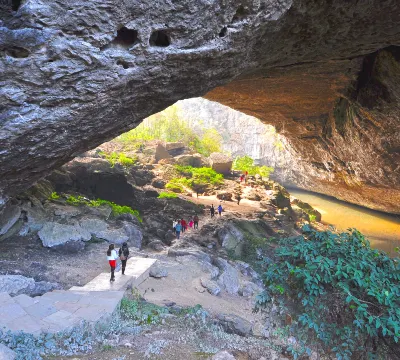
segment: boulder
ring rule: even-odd
[[[279,208],[279,209],[290,208],[290,199],[289,195],[285,193],[286,192],[279,190],[275,190],[277,191],[274,191],[272,196],[271,197],[271,203]]]
[[[173,240],[176,239],[176,235],[175,234],[172,230],[168,230],[165,234],[163,241],[167,246],[171,246]]]
[[[185,153],[190,153],[190,150],[181,142],[170,142],[165,144],[165,146],[169,154],[173,157],[181,155]]]
[[[212,153],[209,158],[210,160],[212,169],[219,173],[227,175],[230,174],[233,162],[232,158],[230,156],[220,153]]]
[[[232,201],[232,196],[233,196],[231,192],[225,191],[220,191],[222,192],[218,192],[216,196],[218,199],[228,201]]]
[[[310,216],[313,216],[315,219],[315,221],[320,222],[321,220],[321,213],[313,208],[311,205],[296,198],[295,198],[290,202],[294,205],[301,209]]]
[[[221,289],[215,281],[205,278],[201,278],[200,281],[202,286],[207,289],[207,290],[211,295],[215,295],[216,296],[220,294],[221,290]]]
[[[156,278],[168,277],[168,270],[165,268],[156,263],[156,264],[151,267],[149,274],[149,276]]]
[[[156,198],[160,195],[159,194],[157,190],[150,186],[146,186],[144,189],[145,195],[147,198]]]
[[[245,198],[252,201],[260,201],[263,197],[258,190],[254,189],[252,189],[246,194]]]
[[[156,179],[153,180],[151,184],[154,188],[160,189],[164,189],[166,184],[166,182],[164,180],[156,178]]]
[[[129,236],[128,236],[124,227],[120,228],[113,228],[109,227],[107,223],[101,219],[85,217],[79,222],[80,228],[92,235],[93,235],[100,239],[103,239],[109,242],[117,244],[121,244],[124,242],[129,240]]]
[[[63,244],[69,241],[87,241],[91,239],[91,235],[89,231],[76,225],[67,225],[54,222],[46,222],[38,233],[39,237],[42,242],[43,246],[48,247],[53,247],[57,245]]]
[[[203,167],[207,167],[211,164],[210,163],[207,158],[206,158],[200,154],[196,153],[197,154],[186,154],[180,155],[175,157],[175,162],[179,165],[186,166],[190,166],[198,168]]]
[[[21,209],[19,206],[15,205],[7,205],[2,211],[0,214],[0,236],[6,234],[11,227],[17,222],[20,217],[21,213]]]
[[[242,283],[241,286],[239,290],[239,294],[244,297],[250,297],[261,292],[262,290],[259,286],[252,282],[246,281]]]
[[[244,242],[244,236],[243,232],[238,229],[232,224],[228,223],[222,228],[217,232],[218,239],[221,246],[230,251],[232,251],[236,254],[234,255],[241,256]]]
[[[0,275],[0,292],[5,292],[10,295],[15,296],[21,294],[26,294],[30,296],[38,296],[50,291],[61,288],[59,284],[42,281],[36,283],[33,278],[29,278],[21,275]]]
[[[163,251],[165,247],[164,243],[162,241],[158,240],[154,240],[150,242],[149,241],[148,247],[156,251]]]
[[[128,237],[128,241],[130,245],[139,249],[141,249],[142,246],[143,234],[139,227],[127,222],[123,222],[123,228],[125,232]]]
[[[0,360],[15,360],[17,356],[17,354],[12,350],[3,344],[0,343]]]
[[[155,154],[155,158],[156,162],[160,162],[158,161],[165,159],[169,159],[173,157],[168,153],[168,152],[166,148],[160,143],[159,143],[156,148]]]
[[[252,324],[245,319],[235,315],[229,314],[219,314],[217,317],[219,323],[226,332],[232,334],[236,334],[240,336],[249,336],[252,332]]]
[[[58,216],[64,219],[75,217],[78,215],[80,215],[82,211],[80,207],[74,206],[64,205],[66,206],[54,204],[50,204],[45,207],[46,211],[47,209],[51,209],[56,217],[57,216]]]
[[[228,263],[225,259],[219,258],[215,260],[215,265],[221,270],[221,274],[219,276],[217,280],[218,285],[225,289],[228,293],[234,295],[238,294],[239,287],[240,287],[238,270]]]

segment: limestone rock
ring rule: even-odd
[[[226,191],[220,191],[222,192],[218,192],[216,196],[218,199],[226,201],[232,201],[232,196],[234,195],[230,192]]]
[[[211,295],[215,295],[216,296],[220,294],[221,290],[221,289],[216,282],[209,279],[203,278],[201,278],[200,281],[202,286],[207,289],[207,290]]]
[[[296,198],[295,198],[290,202],[294,205],[295,205],[301,209],[310,216],[313,216],[315,219],[315,221],[320,222],[322,217],[320,212],[315,209],[309,204],[302,201]]]
[[[0,213],[0,236],[6,234],[9,229],[15,224],[20,217],[21,213],[21,209],[19,206],[15,205],[7,205]]]
[[[157,178],[153,180],[151,184],[154,187],[160,189],[164,189],[166,184],[167,183],[163,180],[161,179],[157,179]]]
[[[200,154],[184,154],[175,157],[175,162],[179,165],[186,166],[190,166],[198,168],[203,167],[208,167],[210,164],[208,160],[203,156]]]
[[[158,240],[154,240],[148,243],[148,247],[156,251],[163,251],[165,247],[164,243],[162,241]]]
[[[218,317],[219,323],[225,331],[232,334],[236,334],[242,336],[247,336],[251,334],[252,332],[252,324],[248,321],[245,319],[235,315],[229,314],[219,314]]]
[[[79,226],[69,225],[62,224],[54,222],[46,222],[38,233],[40,239],[45,247],[52,247],[58,245],[63,244],[69,241],[81,241],[79,240],[87,241],[91,239],[90,232],[83,228]]]
[[[230,294],[235,295],[237,294],[240,286],[239,279],[239,275],[237,270],[224,259],[218,257],[215,261],[216,266],[222,271],[218,278],[217,283],[223,288]]]
[[[168,230],[165,234],[163,241],[167,246],[171,246],[173,240],[176,239],[176,236],[172,230]]]
[[[130,223],[124,222],[123,227],[128,238],[129,245],[135,247],[139,249],[141,249],[142,246],[143,234],[139,227],[134,225]]]
[[[217,172],[223,174],[230,174],[233,162],[232,158],[230,156],[220,153],[212,153],[209,158],[210,158],[211,164],[212,169],[213,169]]]
[[[0,344],[0,360],[15,360],[17,355],[15,352],[6,346],[2,344]]]
[[[60,286],[57,284],[43,281],[35,282],[33,278],[29,278],[21,275],[0,275],[0,292],[5,292],[10,295],[15,296],[21,294],[26,294],[30,296],[38,296],[55,289],[60,289]]]
[[[156,264],[151,267],[149,274],[151,277],[158,278],[167,277],[168,275],[168,270],[158,264]]]
[[[168,152],[166,148],[160,143],[159,143],[156,148],[155,157],[156,162],[160,162],[158,161],[165,159],[169,159],[173,157],[168,153]]]

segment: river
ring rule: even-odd
[[[335,226],[339,231],[344,231],[350,228],[355,228],[361,232],[370,242],[372,247],[386,251],[389,255],[394,256],[396,255],[394,248],[400,246],[400,216],[391,215],[343,202],[330,197],[296,189],[288,189],[291,195],[303,201],[308,203],[316,209],[322,214],[322,223]]]

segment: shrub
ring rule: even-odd
[[[162,199],[164,198],[166,199],[177,198],[177,195],[174,193],[165,192],[161,192],[158,197],[158,198]]]
[[[169,312],[167,308],[162,307],[137,299],[132,300],[127,298],[123,298],[121,302],[120,308],[121,316],[125,319],[132,321],[137,325],[156,324],[160,322],[161,318],[160,314],[165,314]]]
[[[284,301],[289,298],[298,305],[298,315],[293,325],[297,338],[303,337],[304,344],[307,340],[307,335],[312,333],[325,347],[336,354],[337,359],[351,359],[353,355],[363,359],[376,359],[386,353],[399,353],[396,347],[400,337],[400,265],[399,258],[391,259],[383,252],[371,249],[369,242],[356,229],[350,229],[349,233],[335,234],[329,231],[318,232],[307,225],[303,227],[304,235],[294,238],[287,238],[280,241],[280,245],[277,249],[275,263],[269,265],[264,277],[267,290],[258,297],[258,307],[262,308],[274,297]],[[307,330],[300,333],[299,329]]]
[[[257,174],[263,177],[269,177],[269,175],[275,170],[271,167],[263,166],[258,166],[254,165],[254,160],[249,156],[246,155],[241,157],[236,157],[233,163],[232,167],[234,170],[247,171],[249,175],[255,175]]]
[[[110,206],[112,210],[112,216],[117,217],[120,215],[129,213],[136,217],[141,223],[142,221],[138,210],[135,210],[128,206],[124,206],[118,205],[113,202],[101,199],[93,200],[89,200],[88,198],[81,196],[76,197],[72,195],[68,195],[66,202],[70,204],[75,206],[84,205],[94,207],[98,207],[104,205]]]
[[[56,200],[60,199],[60,195],[57,194],[57,192],[52,192],[49,198],[49,200]]]
[[[113,152],[109,154],[104,152],[100,152],[100,155],[105,159],[111,164],[111,167],[114,167],[117,163],[125,167],[128,167],[133,166],[137,159],[135,158],[130,157],[123,153]]]
[[[183,175],[192,179],[190,186],[191,188],[194,182],[198,184],[208,184],[217,185],[222,183],[224,178],[222,174],[218,173],[214,170],[212,168],[204,167],[199,168],[195,168],[191,166],[185,166],[175,165],[176,169]]]

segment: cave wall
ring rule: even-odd
[[[320,71],[333,81],[326,83],[339,89],[346,88],[362,65],[362,56],[391,45],[399,45],[400,4],[395,0],[361,0],[356,2],[344,0],[220,0],[203,1],[193,0],[160,1],[126,0],[24,0],[16,11],[6,6],[0,7],[0,70],[2,75],[0,93],[0,203],[4,203],[8,196],[18,193],[78,154],[96,146],[134,127],[144,118],[165,108],[180,99],[202,95],[219,86],[226,84],[244,74],[243,81],[252,83],[252,94],[262,93],[273,68],[282,75],[298,70],[307,77]],[[324,101],[334,95],[322,88],[304,101],[301,86],[295,81],[289,91],[298,104],[290,102],[282,104],[298,125],[293,131],[301,130],[301,120],[318,130],[332,107]],[[236,107],[261,118],[265,109],[255,100]],[[286,119],[278,102],[274,116],[285,125]],[[315,108],[324,108],[323,116]],[[226,103],[222,93],[217,98]]]
[[[400,94],[398,86],[400,79],[400,48],[391,47],[366,56],[347,60],[338,60],[325,63],[315,63],[313,69],[307,64],[276,69],[240,78],[225,86],[212,90],[206,97],[257,117],[265,123],[275,125],[278,132],[286,137],[298,158],[295,168],[296,176],[288,182],[283,181],[287,185],[331,195],[343,200],[387,212],[400,213]]]

